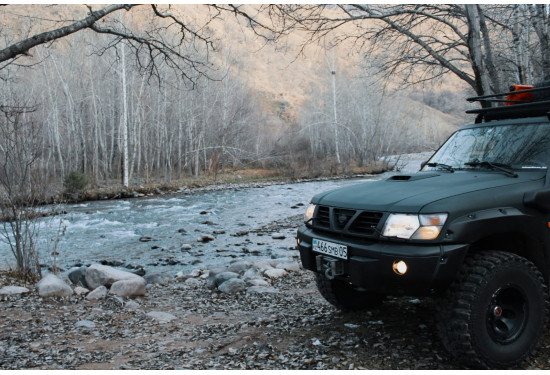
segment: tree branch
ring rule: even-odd
[[[96,11],[90,12],[89,16],[70,25],[38,34],[18,42],[7,47],[0,51],[0,62],[2,62],[14,59],[22,55],[29,55],[29,50],[39,45],[67,36],[83,29],[91,27],[98,20],[113,12],[123,9],[129,10],[135,5],[121,4],[114,4],[102,8]]]

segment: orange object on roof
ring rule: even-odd
[[[505,102],[505,105],[509,105],[520,104],[523,102],[531,102],[533,99],[533,92],[515,93],[512,92],[516,91],[529,90],[534,88],[534,86],[528,85],[519,85],[515,84],[510,87],[510,93],[506,97],[507,102]]]

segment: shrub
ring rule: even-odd
[[[65,177],[64,182],[64,189],[65,193],[70,194],[78,193],[85,189],[88,183],[87,177],[83,173],[72,171]]]

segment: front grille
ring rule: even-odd
[[[373,235],[376,233],[376,229],[382,217],[382,212],[373,212],[365,211],[360,214],[354,221],[352,225],[350,226],[349,231],[355,233],[369,235]]]
[[[343,230],[350,220],[355,214],[355,210],[348,210],[344,209],[334,208],[333,211],[334,224],[337,229],[342,230]]]
[[[329,231],[333,233],[339,233],[343,235],[349,235],[359,237],[367,237],[371,238],[377,236],[377,228],[383,216],[383,212],[364,211],[360,211],[349,209],[337,208],[333,208],[326,206],[318,206],[313,222],[313,228],[321,230],[324,232]]]
[[[313,222],[314,227],[320,227],[330,229],[330,212],[329,207],[323,206],[319,206]]]

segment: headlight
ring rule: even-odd
[[[308,222],[313,218],[316,206],[317,205],[311,204],[310,204],[306,210],[304,217],[304,221],[307,223]]]
[[[407,239],[432,240],[438,237],[447,218],[448,214],[434,214],[422,215],[400,214],[391,214],[386,221],[382,234],[387,237],[393,237]]]

